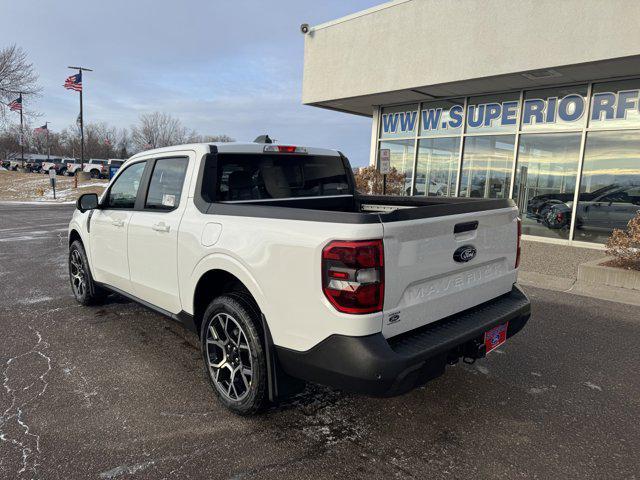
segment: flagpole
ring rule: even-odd
[[[81,167],[80,171],[84,171],[84,147],[83,118],[83,93],[82,88],[79,93],[80,109],[80,122],[81,144]],[[80,72],[81,74],[81,69]]]
[[[50,160],[50,148],[49,131],[48,126],[49,122],[45,122],[46,133],[47,143],[47,152],[48,150],[47,156],[47,160]]]
[[[81,144],[81,163],[80,172],[84,171],[84,147],[83,116],[83,93],[84,87],[83,85],[79,92],[80,110],[80,122]],[[70,66],[67,68],[73,69],[77,69],[81,77],[83,71],[94,71],[91,69],[80,66]],[[75,188],[77,188],[77,173],[76,171],[75,180]]]
[[[22,92],[20,92],[20,107],[21,105],[20,112],[20,134],[21,154],[21,158],[22,160],[21,165],[24,169],[24,139],[23,118],[23,107],[24,107],[23,103]]]

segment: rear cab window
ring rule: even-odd
[[[171,210],[178,207],[181,197],[188,164],[188,160],[185,156],[184,157],[168,158],[158,159],[155,163],[152,174],[145,203],[145,208],[159,210]]]
[[[218,161],[216,201],[239,201],[345,195],[351,194],[346,170],[341,157],[287,154],[219,154]]]

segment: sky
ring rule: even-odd
[[[304,38],[299,29],[301,23],[316,25],[379,4],[383,0],[276,0],[268,2],[256,0],[210,1],[202,0],[87,0],[75,2],[39,0],[0,0],[0,48],[15,43],[26,50],[38,73],[42,94],[35,100],[25,99],[25,109],[34,109],[42,114],[41,121],[50,121],[53,132],[73,124],[78,114],[78,94],[62,88],[65,78],[73,73],[67,66],[80,65],[95,69],[83,75],[85,122],[105,122],[118,127],[129,127],[143,113],[163,111],[179,118],[185,126],[202,134],[226,134],[240,141],[250,141],[264,132],[280,142],[339,149],[357,166],[368,165],[371,119],[302,105],[301,100]]]

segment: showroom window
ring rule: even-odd
[[[640,209],[640,130],[588,132],[580,188],[580,192],[576,213],[575,240],[602,243],[606,241],[614,228],[624,229],[629,221]]]
[[[591,112],[589,124],[590,128],[606,129],[621,128],[640,128],[639,91],[640,93],[640,80],[628,80],[624,81],[610,82],[594,85],[593,90],[591,106]]]
[[[459,152],[461,137],[444,137],[442,138],[432,138],[420,139],[418,143],[418,156],[416,173],[415,194],[431,196],[454,196],[457,177]]]
[[[411,105],[407,105],[392,107],[387,107],[382,109],[380,130],[380,137],[385,139],[390,138],[414,137],[416,133],[419,119],[418,114],[418,104]]]
[[[489,134],[490,133],[512,133],[516,131],[517,127],[517,116],[519,104],[519,93],[512,93],[510,94],[490,95],[470,98],[467,108],[466,125],[466,129],[467,133]]]
[[[640,78],[614,81],[551,87],[463,98],[457,97],[381,108],[377,119],[379,127],[378,147],[390,149],[392,166],[405,175],[404,195],[451,196],[486,198],[512,198],[518,206],[523,222],[523,234],[567,241],[604,243],[614,228],[624,228],[640,208],[638,201],[640,189]]]
[[[463,132],[464,124],[464,100],[458,99],[452,99],[452,100],[424,103],[420,111],[420,124],[419,137],[443,135],[458,135]]]
[[[513,197],[519,207],[522,222],[523,234],[568,239],[570,230],[570,210],[566,202],[573,202],[580,149],[581,133],[554,133],[552,134],[529,134],[520,136],[517,164],[514,182]]]
[[[465,140],[459,196],[466,197],[491,198],[508,198],[513,160],[515,135],[493,135],[491,136],[469,136]]]
[[[527,91],[524,96],[521,118],[521,128],[523,132],[528,132],[548,130],[576,130],[581,129],[586,125],[587,111],[587,85]]]
[[[380,142],[380,149],[390,149],[390,162],[391,168],[394,168],[405,177],[402,195],[410,195],[413,178],[414,150],[414,140],[395,140],[391,141],[384,141]]]

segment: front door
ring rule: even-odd
[[[136,203],[136,199],[146,165],[146,160],[129,165],[114,181],[98,209],[94,210],[90,222],[90,233],[92,272],[96,281],[118,288],[131,294],[127,246],[127,231]]]
[[[182,308],[179,294],[177,257],[178,251],[178,230],[187,201],[189,157],[185,155],[168,158],[160,158],[149,162],[151,171],[149,185],[141,208],[134,212],[129,223],[128,236],[129,268],[134,295],[143,300],[172,313],[178,313]]]

